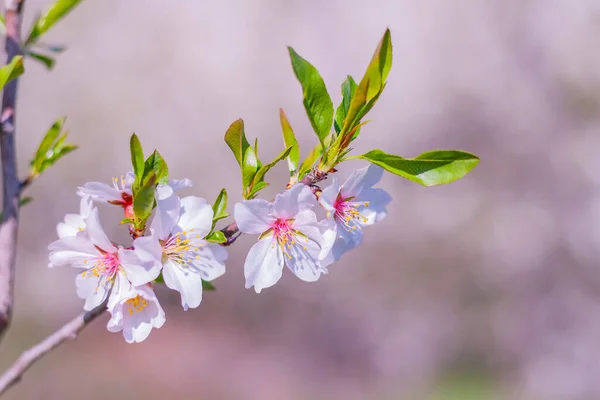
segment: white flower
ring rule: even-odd
[[[93,203],[91,198],[88,194],[81,197],[80,206],[80,214],[68,214],[65,216],[65,220],[57,225],[57,233],[60,238],[77,235],[81,232],[85,231],[87,218],[90,214],[93,207]]]
[[[135,286],[142,285],[155,279],[160,273],[160,263],[150,254],[141,249],[132,250],[114,246],[103,231],[99,221],[97,208],[93,208],[87,219],[87,227],[85,232],[76,236],[66,236],[53,243],[49,246],[50,254],[50,267],[68,265],[85,270],[76,277],[77,295],[86,300],[84,310],[90,310],[102,304],[109,294],[114,285],[118,292],[127,288],[130,282]]]
[[[97,182],[89,182],[78,188],[78,195],[90,195],[93,201],[104,202],[125,207],[132,205],[132,186],[135,180],[135,174],[130,171],[125,176],[120,178],[114,177],[113,179],[112,186],[105,183]],[[160,184],[157,189],[168,186],[175,191],[191,187],[192,183],[188,178],[178,180],[169,180],[167,185]]]
[[[247,289],[253,286],[256,292],[273,285],[281,278],[284,264],[299,278],[309,282],[316,281],[322,273],[328,273],[320,260],[329,253],[335,238],[334,223],[330,220],[317,221],[315,213],[310,209],[315,203],[314,197],[309,187],[302,184],[296,184],[283,193],[276,196],[273,204],[261,199],[248,200],[235,205],[235,219],[241,232],[260,235],[259,240],[250,250],[245,261],[244,270]]]
[[[210,281],[224,274],[227,251],[220,245],[206,241],[204,237],[210,232],[212,225],[213,211],[210,205],[203,199],[193,196],[186,197],[182,199],[173,194],[173,190],[167,186],[163,190],[159,190],[159,194],[167,193],[167,196],[158,196],[156,214],[151,226],[151,230],[158,240],[148,237],[142,237],[134,240],[134,247],[143,249],[152,254],[162,262],[163,268],[162,274],[166,285],[170,288],[180,293],[182,305],[185,309],[198,307],[202,299],[202,280]]]
[[[112,314],[106,328],[111,332],[117,332],[122,331],[125,340],[129,343],[140,342],[146,339],[153,328],[160,328],[166,320],[164,311],[160,305],[156,296],[150,285],[144,285],[137,287],[130,286],[128,291],[123,291],[117,296],[111,296],[111,299],[108,310]]]
[[[119,178],[113,177],[112,186],[101,182],[89,182],[78,188],[78,195],[90,195],[93,201],[104,202],[116,205],[120,205],[124,207],[131,204],[132,200],[132,193],[131,188],[135,180],[135,176],[132,172],[128,172],[126,175]]]
[[[382,189],[371,188],[382,178],[383,170],[380,166],[372,165],[353,172],[343,185],[338,186],[335,176],[331,185],[322,191],[319,202],[327,212],[327,217],[335,220],[337,229],[337,237],[331,253],[327,258],[326,264],[337,260],[347,251],[358,246],[362,241],[363,236],[362,231],[363,226],[371,225],[382,220],[386,215],[386,206],[391,200],[390,195]]]

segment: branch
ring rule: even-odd
[[[21,355],[13,365],[0,376],[0,395],[4,394],[10,387],[19,382],[22,376],[36,361],[67,340],[74,340],[76,336],[82,329],[99,316],[106,311],[106,305],[105,303],[91,311],[82,313],[36,345],[25,351]]]
[[[13,79],[4,88],[0,118],[0,157],[2,165],[3,191],[3,200],[2,221],[0,225],[0,339],[7,329],[12,316],[14,279],[15,273],[17,235],[18,229],[18,216],[20,193],[20,181],[17,175],[16,166],[15,135],[15,112],[18,83],[19,79]],[[5,20],[6,32],[6,42],[7,64],[17,55],[23,55],[20,43],[21,14],[25,0],[7,0]]]

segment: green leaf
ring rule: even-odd
[[[475,167],[479,162],[479,158],[473,154],[457,150],[436,150],[424,153],[415,158],[404,158],[396,155],[388,154],[378,149],[376,149],[357,157],[365,159],[372,163],[380,166],[390,172],[425,186],[432,186],[450,183],[463,177]]]
[[[286,158],[290,153],[292,149],[292,146],[290,146],[281,153],[271,162],[267,164],[260,168],[254,177],[253,182],[253,186],[259,182],[263,181],[264,175],[274,166],[279,162]]]
[[[134,193],[133,200],[133,207],[136,223],[136,227],[141,229],[144,225],[146,220],[148,219],[154,207],[155,199],[155,191],[158,184],[158,178],[156,172],[152,171],[144,177],[136,193]]]
[[[0,90],[11,80],[16,78],[24,73],[23,60],[22,56],[14,56],[10,63],[0,68]]]
[[[255,184],[245,197],[245,199],[252,199],[256,196],[259,191],[263,189],[269,185],[266,181],[262,181]]]
[[[47,132],[43,138],[37,150],[33,160],[31,162],[31,166],[37,171],[41,166],[46,157],[47,154],[53,146],[58,138],[63,128],[66,118],[63,117],[55,122]]]
[[[56,60],[52,57],[48,56],[29,50],[27,52],[26,50],[26,55],[40,62],[45,65],[45,66],[48,70],[52,70],[55,65]]]
[[[25,43],[26,46],[34,42],[45,33],[57,22],[61,19],[83,0],[57,0],[46,12],[35,20],[29,35]]]
[[[222,231],[215,231],[211,233],[204,239],[210,242],[221,244],[227,242],[227,239]]]
[[[341,131],[341,135],[351,130],[358,121],[367,113],[362,111],[372,99],[376,101],[385,86],[386,81],[392,64],[392,45],[390,31],[387,29],[376,50],[373,56],[365,74],[357,87],[354,95],[351,101]],[[374,102],[370,105],[369,110],[374,104]]]
[[[299,170],[298,179],[302,179],[303,176],[312,169],[314,165],[321,155],[323,150],[321,146],[317,144],[303,162]]]
[[[203,290],[209,291],[213,291],[216,290],[216,287],[210,282],[202,280],[202,286]]]
[[[21,207],[33,201],[33,198],[28,196],[26,197],[24,197],[19,200],[19,207]]]
[[[212,226],[214,228],[216,221],[220,220],[229,216],[226,210],[227,209],[228,197],[226,189],[222,189],[212,206],[213,211],[213,215]]]
[[[255,153],[254,149],[251,147],[247,147],[243,160],[242,171],[242,182],[244,191],[248,186],[250,186],[258,170],[258,160]]]
[[[319,138],[320,142],[324,145],[325,138],[329,135],[332,127],[334,110],[332,101],[327,91],[324,81],[316,68],[295,52],[293,48],[288,47],[292,65],[294,72],[302,87],[304,100],[303,101],[306,112],[313,128]]]
[[[130,148],[131,158],[133,169],[135,176],[135,185],[137,189],[142,180],[145,168],[144,156],[142,146],[138,137],[134,132],[130,139]]]
[[[144,164],[144,176],[148,175],[153,172],[156,176],[156,180],[157,184],[168,184],[168,177],[169,173],[167,164],[158,151],[155,150],[146,160]],[[145,178],[141,179],[144,180]]]
[[[245,154],[247,150],[250,146],[246,138],[244,130],[244,123],[242,119],[238,119],[230,125],[228,129],[225,134],[225,141],[230,148],[234,154],[236,160],[241,168],[243,165],[243,159]]]
[[[64,145],[59,147],[55,146],[52,150],[50,155],[44,160],[38,173],[38,174],[44,171],[48,168],[56,163],[57,161],[78,148],[78,146],[72,145]],[[65,138],[65,135],[61,136]]]
[[[342,100],[336,111],[334,126],[338,134],[340,132],[349,109],[351,101],[356,91],[357,85],[353,78],[349,74],[346,79],[341,86]]]
[[[38,148],[34,157],[30,163],[31,167],[30,174],[32,176],[36,176],[42,173],[49,167],[53,165],[60,159],[77,148],[75,145],[65,144],[67,133],[62,132],[66,118],[61,118],[54,123],[44,136]]]
[[[298,169],[298,165],[300,156],[299,146],[297,140],[289,122],[285,113],[282,108],[280,110],[280,118],[283,135],[284,143],[286,147],[291,147],[287,160],[288,162],[288,167],[290,172],[290,176],[294,175]]]

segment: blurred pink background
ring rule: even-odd
[[[55,226],[66,213],[78,211],[77,187],[88,181],[106,181],[129,170],[128,138],[135,130],[148,153],[155,147],[167,158],[172,176],[192,178],[195,187],[185,192],[213,200],[223,186],[229,190],[231,205],[241,198],[238,166],[221,138],[231,122],[242,116],[249,138],[259,137],[261,158],[270,160],[283,149],[277,109],[285,108],[305,156],[316,140],[302,107],[302,93],[289,64],[286,45],[290,45],[319,68],[337,105],[340,85],[348,72],[359,80],[386,26],[391,28],[395,57],[388,85],[355,146],[357,153],[375,148],[410,157],[434,148],[459,148],[477,153],[483,161],[467,178],[447,186],[426,188],[387,174],[380,185],[394,196],[387,219],[367,230],[364,245],[330,268],[330,274],[313,284],[304,283],[285,270],[282,281],[258,295],[244,288],[243,260],[255,237],[243,237],[231,248],[227,274],[214,282],[218,291],[206,294],[200,308],[183,313],[176,293],[158,290],[168,321],[142,344],[127,345],[120,334],[106,332],[107,315],[87,327],[76,341],[65,344],[35,365],[5,399],[216,399],[587,400],[600,398],[600,185],[600,46],[600,0],[314,1],[87,0],[48,34],[44,41],[68,46],[51,73],[29,60],[19,93],[18,128],[19,168],[24,177],[39,139],[56,118],[67,115],[71,141],[82,147],[46,173],[27,192],[36,200],[22,210],[14,324],[1,346],[0,366],[8,366],[20,353],[74,316],[83,307],[73,286],[74,270],[47,268],[47,245],[56,238]],[[101,208],[104,223],[114,238],[126,239],[126,229],[116,225],[118,210]],[[287,172],[283,163],[269,178],[268,198],[284,186]],[[27,0],[25,27],[49,1]],[[342,166],[339,178],[366,164],[354,160]]]

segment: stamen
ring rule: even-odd
[[[350,201],[355,197],[342,198],[341,192],[334,203],[334,217],[341,222],[345,229],[350,232],[358,228],[356,224],[359,222],[365,223],[369,220],[361,214],[358,209],[360,207],[369,207],[370,203],[369,201],[361,202]]]

